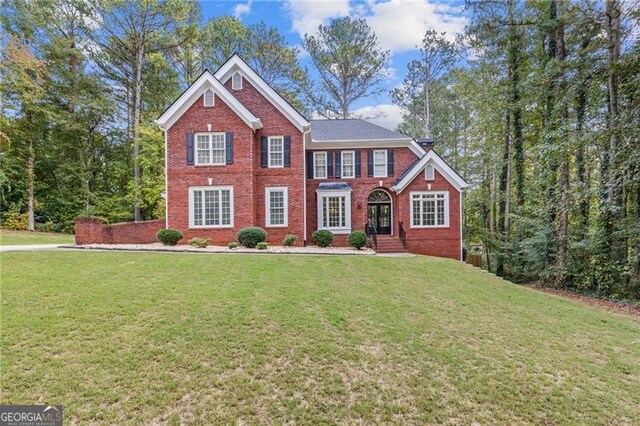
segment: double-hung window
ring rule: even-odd
[[[191,228],[206,227],[233,227],[233,188],[229,186],[222,186],[220,187],[191,187],[189,197],[189,212],[190,221],[189,225]]]
[[[266,207],[266,226],[274,227],[281,226],[287,226],[288,222],[288,189],[285,187],[270,187],[266,189],[265,205]]]
[[[278,168],[284,166],[284,137],[280,136],[270,136],[268,139],[268,166],[271,168]]]
[[[344,234],[351,232],[351,195],[350,191],[318,191],[318,229],[327,229],[338,234]]]
[[[195,165],[222,165],[226,164],[225,139],[225,133],[198,133],[196,136],[196,146]]]
[[[374,177],[387,177],[387,150],[374,150],[373,154],[374,156],[373,173]]]
[[[412,200],[411,209],[412,227],[416,228],[433,227],[449,227],[449,211],[448,192],[444,191],[433,191],[431,192],[411,192],[411,199]]]
[[[327,178],[327,152],[314,152],[314,179],[322,179]]]
[[[344,178],[355,178],[355,164],[354,166],[355,158],[355,151],[342,151],[341,156],[341,162],[342,166],[341,175]]]

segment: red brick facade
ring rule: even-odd
[[[77,245],[96,244],[131,244],[150,243],[157,242],[156,234],[158,230],[164,228],[165,220],[162,219],[138,222],[130,222],[107,225],[99,218],[88,217],[90,218],[77,218],[75,221],[75,242]]]

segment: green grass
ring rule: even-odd
[[[38,232],[18,231],[14,231],[0,230],[0,245],[26,245],[49,244],[74,244],[74,236],[69,234],[62,234]]]
[[[372,423],[537,424],[582,423],[616,424],[636,422],[640,411],[640,322],[636,318],[613,313],[510,284],[458,262],[424,257],[400,258],[357,256],[278,256],[72,252],[31,252],[2,254],[1,386],[0,403],[52,403],[65,405],[65,417],[72,423],[136,424],[323,423]]]

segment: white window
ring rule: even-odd
[[[387,150],[374,150],[373,154],[374,156],[374,169],[373,171],[374,177],[387,177]]]
[[[435,178],[435,171],[433,165],[430,164],[426,166],[425,171],[425,180],[430,181],[434,180]]]
[[[214,228],[233,227],[233,188],[230,186],[222,186],[220,187],[191,187],[189,197],[189,228],[209,227]]]
[[[318,229],[327,229],[337,234],[346,234],[351,232],[351,195],[350,191],[318,191]]]
[[[268,139],[268,167],[273,168],[283,167],[284,153],[284,138],[281,136],[270,136]]]
[[[206,107],[210,107],[214,106],[214,93],[211,89],[207,89],[204,94],[204,106]]]
[[[341,166],[342,164],[341,176],[344,178],[351,178],[355,177],[355,167],[354,163],[355,157],[355,151],[342,151],[341,156]]]
[[[314,152],[314,179],[323,179],[327,177],[327,152]]]
[[[196,135],[196,146],[195,165],[222,165],[226,164],[225,133],[200,133]]]
[[[242,89],[243,79],[241,74],[237,73],[234,73],[232,77],[232,90],[240,90]]]
[[[266,226],[274,227],[281,226],[287,226],[288,222],[288,188],[284,187],[271,187],[266,189],[265,203],[266,207]]]
[[[416,228],[435,227],[449,227],[449,211],[448,192],[444,191],[438,192],[411,192],[411,209],[412,227]]]

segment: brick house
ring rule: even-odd
[[[210,238],[213,244],[223,245],[235,239],[236,231],[247,226],[260,226],[267,231],[269,244],[279,245],[286,234],[297,234],[299,245],[311,243],[311,235],[317,229],[329,229],[335,234],[334,245],[347,245],[347,235],[354,230],[366,230],[375,241],[378,251],[405,251],[461,259],[461,191],[468,185],[432,148],[428,142],[420,144],[411,138],[362,120],[307,120],[289,104],[238,56],[234,55],[213,74],[206,70],[157,120],[165,135],[166,187],[166,227],[178,229],[185,234],[185,241],[196,236]]]

